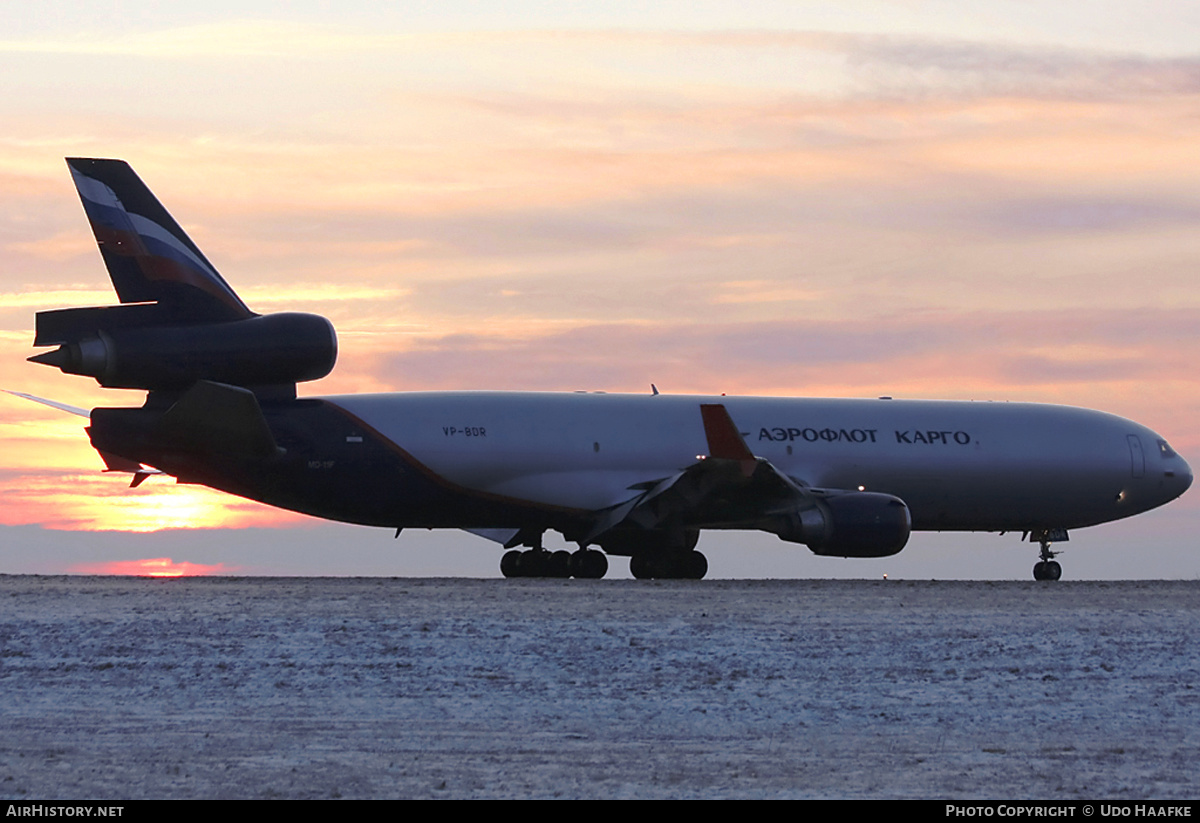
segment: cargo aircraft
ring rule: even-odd
[[[134,486],[156,473],[323,518],[383,528],[460,528],[495,540],[509,550],[499,562],[504,576],[604,577],[610,555],[627,556],[637,578],[702,578],[708,562],[695,548],[702,529],[764,530],[826,557],[883,557],[901,551],[913,530],[1018,532],[1041,547],[1034,578],[1055,581],[1063,573],[1051,547],[1076,529],[1143,513],[1179,497],[1193,481],[1189,465],[1153,430],[1117,416],[1081,408],[1019,403],[735,397],[600,393],[421,392],[298,398],[296,384],[329,375],[336,361],[336,335],[328,319],[306,313],[255,314],[123,160],[69,158],[68,165],[121,305],[39,312],[34,346],[55,347],[29,359],[112,387],[148,391],[142,407],[82,409],[31,397],[89,418],[89,437],[110,471],[132,472]],[[543,535],[552,529],[580,548],[573,552],[544,550]]]

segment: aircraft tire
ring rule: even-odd
[[[546,567],[547,565],[544,552],[534,550],[520,551],[519,573],[518,576],[523,577],[545,577],[547,572]]]
[[[674,577],[675,565],[668,556],[660,554],[648,558],[649,577],[652,579],[669,579]]]
[[[1056,561],[1051,560],[1049,561],[1040,561],[1035,564],[1033,571],[1034,579],[1038,581],[1056,581],[1060,579],[1062,575],[1062,566]]]
[[[588,550],[587,560],[589,575],[589,579],[602,579],[607,573],[609,566],[607,557],[602,551],[596,550]]]
[[[701,552],[689,551],[681,554],[667,553],[656,555],[634,555],[630,561],[630,571],[636,579],[702,579],[707,572],[708,566],[706,557]]]
[[[570,553],[564,550],[560,550],[552,553],[546,558],[544,574],[546,577],[565,579],[571,577],[571,572]]]
[[[500,570],[505,578],[512,578],[521,576],[520,566],[522,552],[517,550],[510,550],[503,555],[500,562]]]
[[[650,579],[654,576],[649,557],[643,554],[633,555],[630,559],[630,573],[637,579]]]
[[[600,579],[604,577],[608,569],[608,561],[603,552],[591,549],[582,549],[571,555],[571,567],[573,576],[580,579]]]

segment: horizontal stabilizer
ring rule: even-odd
[[[159,435],[191,451],[251,458],[268,458],[280,453],[254,393],[247,389],[201,380],[185,393],[164,415],[159,425]]]
[[[4,390],[6,393],[48,406],[66,412],[87,418],[91,418],[91,412],[85,409],[71,405],[31,395],[26,393]]]

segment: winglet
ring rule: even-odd
[[[743,474],[748,477],[752,474],[757,462],[731,418],[724,404],[701,404],[701,410],[709,451],[709,457],[739,461],[742,466]]]

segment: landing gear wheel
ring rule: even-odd
[[[682,565],[682,577],[686,579],[700,580],[704,577],[708,569],[708,565],[706,557],[701,552],[695,551],[691,551],[684,557]]]
[[[649,558],[645,555],[635,555],[630,558],[630,571],[634,578],[639,579],[651,579],[653,575]]]
[[[543,573],[547,577],[564,579],[571,577],[570,566],[570,553],[564,550],[560,550],[546,555],[545,569]]]
[[[508,578],[512,578],[521,576],[521,560],[522,552],[518,550],[511,550],[504,554],[500,562],[500,569],[504,577]]]
[[[519,577],[542,577],[547,575],[548,553],[540,550],[528,550],[520,553],[519,572]]]
[[[1056,561],[1051,560],[1045,563],[1045,570],[1044,568],[1045,579],[1049,581],[1056,581],[1060,579],[1062,574],[1062,566]]]
[[[587,579],[599,579],[604,577],[608,569],[607,557],[602,551],[583,549],[572,553],[565,550],[550,552],[540,549],[525,550],[510,550],[503,555],[500,564],[500,569],[505,578],[551,578],[566,579],[572,577]]]
[[[633,556],[630,561],[630,573],[637,579],[702,579],[707,571],[708,565],[705,557],[701,552],[691,551],[683,553],[649,555],[645,554]]]
[[[573,576],[580,579],[602,579],[608,570],[608,561],[603,552],[590,549],[582,549],[570,555],[570,569]]]

